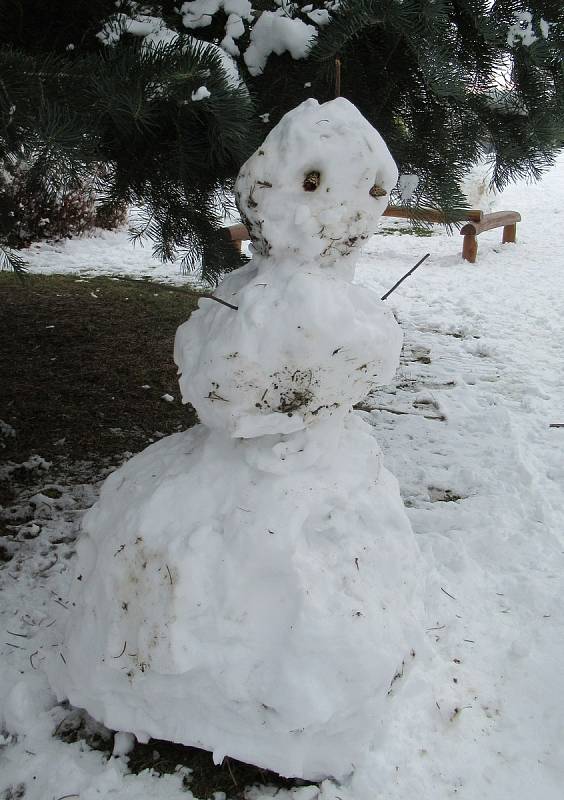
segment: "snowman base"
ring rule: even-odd
[[[144,450],[107,479],[98,504],[87,514],[79,547],[75,606],[65,635],[64,659],[52,664],[49,678],[56,691],[112,729],[134,733],[141,740],[160,738],[211,750],[217,763],[227,755],[288,776],[311,779],[342,778],[356,766],[369,745],[383,736],[391,702],[390,688],[415,660],[421,637],[416,600],[420,566],[417,544],[403,508],[395,478],[383,467],[381,453],[369,426],[353,412],[340,425],[251,440],[235,440],[201,426],[166,438]]]

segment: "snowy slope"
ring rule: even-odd
[[[378,398],[395,407],[409,408],[418,396],[447,417],[444,422],[378,412],[371,417],[383,434],[388,466],[400,478],[411,521],[430,562],[439,571],[446,594],[427,598],[431,640],[450,665],[444,676],[428,676],[434,691],[414,696],[408,719],[398,718],[387,749],[374,757],[374,774],[381,775],[387,798],[447,796],[513,798],[562,798],[564,779],[564,699],[561,692],[564,643],[562,618],[564,543],[563,539],[564,429],[548,427],[564,420],[564,285],[562,254],[554,233],[564,222],[560,202],[564,161],[561,157],[557,168],[539,185],[514,187],[496,202],[499,209],[518,209],[523,215],[518,246],[497,246],[499,231],[481,236],[478,264],[452,266],[443,237],[426,240],[433,262],[391,299],[409,338],[430,349],[431,364],[408,370],[416,384]],[[415,238],[371,242],[373,257],[391,262],[401,249],[407,264],[421,251]],[[366,264],[358,279],[383,288],[392,276],[381,277]],[[465,498],[457,502],[432,502],[432,489],[449,490]]]
[[[127,228],[114,231],[98,229],[90,236],[81,236],[70,239],[33,244],[22,253],[33,274],[47,274],[58,273],[62,274],[77,273],[86,276],[104,275],[127,276],[135,278],[150,278],[164,283],[183,284],[186,280],[179,267],[165,264],[152,256],[150,241],[144,245],[132,245]],[[135,225],[135,214],[131,214],[131,223]]]
[[[383,410],[360,412],[375,428],[389,468],[398,477],[408,513],[429,568],[437,577],[425,599],[429,643],[438,656],[432,669],[405,684],[412,701],[399,708],[384,746],[342,787],[325,781],[319,793],[324,800],[386,800],[459,798],[509,800],[561,800],[564,782],[564,698],[562,690],[564,583],[564,428],[549,428],[550,423],[564,423],[564,279],[558,233],[564,223],[564,156],[539,185],[512,187],[495,201],[497,208],[521,211],[517,245],[499,246],[499,230],[480,235],[478,262],[472,266],[460,261],[460,237],[436,232],[429,239],[402,235],[375,236],[368,244],[356,280],[383,292],[426,251],[432,256],[388,301],[401,321],[406,339],[406,357],[393,385],[377,393],[369,403]],[[69,555],[81,513],[95,498],[95,486],[67,486],[58,502],[35,498],[39,534],[22,529],[19,555],[1,570],[0,705],[0,793],[24,783],[28,800],[63,797],[187,798],[179,777],[127,776],[122,758],[108,762],[98,753],[50,737],[67,711],[52,705],[41,670],[41,647],[56,643],[65,612]],[[143,251],[131,251],[123,234],[106,234],[102,237],[36,248],[31,257],[37,271],[79,269],[124,271],[137,276],[162,272]],[[314,800],[318,788],[294,789],[295,800]],[[58,541],[59,560],[52,564],[45,544]],[[252,790],[251,800],[272,795],[273,790]],[[168,267],[171,279],[185,280]]]

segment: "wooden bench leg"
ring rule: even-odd
[[[463,259],[471,263],[475,263],[477,254],[478,247],[477,236],[474,234],[465,234],[463,238],[463,242],[462,255]]]
[[[515,243],[516,239],[516,223],[504,226],[503,229],[502,243]]]

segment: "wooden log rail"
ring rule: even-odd
[[[454,209],[449,216],[435,209],[425,208],[413,208],[390,205],[383,211],[383,216],[390,217],[395,217],[410,220],[418,220],[422,221],[442,224],[446,224],[465,221],[481,222],[485,214],[481,210],[471,209]]]
[[[463,237],[462,257],[471,263],[475,263],[478,249],[477,236],[484,231],[503,227],[502,243],[515,243],[517,223],[521,221],[519,212],[507,211],[485,214],[479,209],[465,209],[455,210],[448,216],[437,210],[424,208],[416,209],[389,205],[383,213],[383,216],[441,224],[464,222],[468,223],[461,228],[460,233]],[[240,251],[243,241],[250,239],[249,232],[244,224],[236,224],[222,230]]]

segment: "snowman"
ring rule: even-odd
[[[397,169],[381,137],[347,100],[337,99],[322,105],[310,99],[286,115],[242,168],[235,186],[239,208],[252,236],[253,260],[224,279],[216,294],[230,306],[205,299],[176,335],[175,354],[183,397],[197,408],[201,425],[165,438],[134,457],[106,480],[98,503],[86,515],[80,540],[72,612],[64,635],[63,656],[48,668],[55,692],[113,729],[133,733],[141,741],[164,739],[212,750],[217,764],[227,755],[291,777],[343,779],[380,740],[421,643],[420,556],[393,477],[385,468],[372,428],[351,408],[376,385],[390,382],[398,363],[402,337],[392,313],[368,290],[352,284],[355,252],[373,230],[397,178]]]

